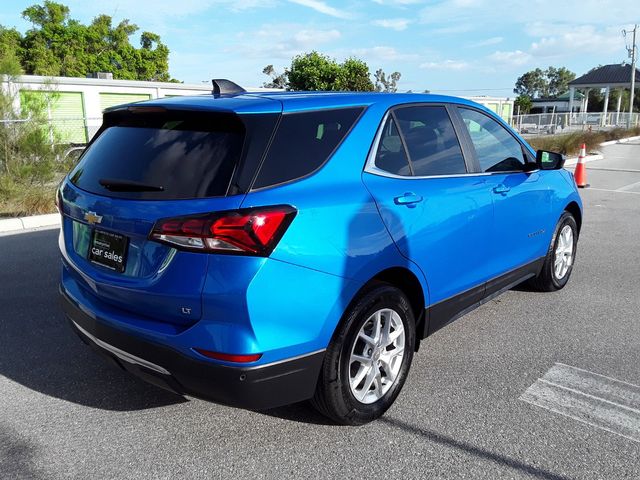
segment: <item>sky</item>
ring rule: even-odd
[[[398,71],[402,74],[398,90],[429,91],[457,95],[479,95],[513,97],[513,87],[518,76],[530,69],[565,66],[579,75],[598,65],[628,61],[622,29],[633,29],[633,22],[640,23],[640,2],[636,0],[493,0],[172,0],[58,0],[71,8],[71,17],[86,23],[99,14],[111,15],[116,22],[126,17],[143,30],[159,33],[170,50],[170,72],[173,77],[187,83],[209,82],[211,78],[227,78],[246,87],[261,86],[268,78],[261,73],[265,65],[273,64],[278,72],[290,65],[293,55],[316,50],[339,60],[354,56],[367,61],[372,73],[380,67],[387,73]],[[31,26],[21,18],[21,12],[36,0],[1,0],[0,5],[0,24],[24,31]],[[137,46],[139,41],[139,32],[130,39]]]

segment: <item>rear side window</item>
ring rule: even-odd
[[[376,167],[392,174],[403,176],[410,176],[411,173],[407,156],[395,122],[392,116],[389,116],[385,124],[378,146],[375,162]]]
[[[304,177],[314,172],[325,163],[353,126],[363,109],[359,108],[345,108],[332,110],[321,110],[283,115],[274,138],[253,187],[258,188],[275,185]]]
[[[463,174],[467,171],[461,148],[449,115],[445,107],[441,106],[416,106],[402,108],[395,110],[394,114],[398,123],[400,131],[404,137],[413,171],[414,176],[425,176]]]
[[[133,114],[120,119],[101,133],[87,150],[80,162],[71,174],[71,181],[78,187],[90,192],[114,197],[138,199],[181,199],[225,196],[232,176],[241,155],[245,133],[242,122],[235,115],[221,114],[201,114],[193,112],[183,115],[175,113],[169,114],[141,115]]]
[[[466,108],[459,108],[460,114],[466,126],[477,154],[482,172],[523,171],[525,161],[522,146],[503,126],[485,114]]]

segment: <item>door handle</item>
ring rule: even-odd
[[[493,188],[493,192],[497,194],[502,194],[504,195],[510,191],[510,188],[504,185],[504,184],[500,184]]]
[[[405,205],[411,208],[415,207],[415,205],[423,200],[423,197],[412,192],[406,192],[404,195],[394,198],[394,203],[398,205]]]

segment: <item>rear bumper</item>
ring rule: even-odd
[[[313,396],[324,356],[324,351],[316,352],[276,363],[246,368],[221,365],[188,357],[168,346],[152,343],[127,334],[86,312],[69,297],[61,287],[60,292],[63,309],[74,330],[85,343],[120,367],[148,382],[182,395],[189,395],[228,405],[255,410],[268,409],[309,399]]]

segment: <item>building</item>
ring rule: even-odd
[[[112,80],[108,74],[100,74],[91,78],[49,77],[25,75],[15,77],[1,76],[0,83],[2,90],[13,95],[15,99],[15,110],[20,111],[22,103],[38,97],[51,100],[46,101],[49,119],[64,142],[82,144],[87,143],[99,128],[102,122],[102,113],[104,109],[115,105],[165,97],[210,94],[212,87],[210,83],[194,84],[124,80]],[[507,98],[480,96],[468,98],[482,104],[502,117],[510,123],[513,115],[514,101]],[[275,89],[255,88],[247,88],[248,91],[272,91]]]
[[[472,97],[464,97],[477,103],[481,104],[490,110],[502,117],[507,123],[511,123],[514,112],[514,100],[509,98],[482,96],[476,96]]]
[[[176,96],[209,94],[212,89],[211,83],[193,84],[123,80],[115,80],[107,78],[89,78],[49,77],[24,75],[15,77],[2,76],[1,83],[2,90],[15,96],[15,111],[20,111],[21,103],[27,101],[31,98],[47,95],[54,98],[48,105],[48,116],[65,142],[76,143],[87,143],[102,124],[102,113],[104,109],[115,105],[151,99]],[[268,89],[256,88],[248,88],[247,91],[259,91]],[[57,92],[52,96],[51,91]]]
[[[570,110],[570,92],[568,91],[557,97],[542,98],[532,99],[532,105],[531,114],[550,113],[568,113]],[[586,95],[576,91],[574,94],[573,112],[583,112],[586,108]]]
[[[575,79],[569,83],[570,92],[570,111],[575,112],[575,104],[576,92],[583,91],[585,96],[583,113],[588,112],[588,101],[590,90],[605,90],[605,97],[603,109],[604,114],[608,113],[609,109],[609,97],[611,89],[618,89],[622,91],[631,88],[631,72],[632,66],[627,64],[612,64],[595,68],[584,75]],[[616,117],[620,117],[622,95],[618,95],[618,99],[616,109]],[[640,85],[640,70],[636,69],[634,73],[636,85]],[[605,121],[606,115],[603,115],[603,122]]]

